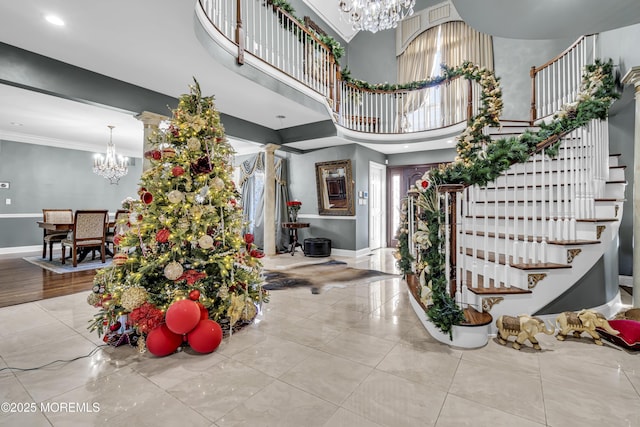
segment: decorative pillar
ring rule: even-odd
[[[274,144],[267,144],[265,147],[265,165],[264,202],[264,251],[265,255],[270,256],[276,255],[276,247],[275,238],[276,234],[275,203],[275,158],[274,153],[281,146]]]
[[[633,307],[640,308],[640,66],[635,66],[629,70],[621,81],[626,84],[633,84],[635,88],[635,121],[634,144],[634,174],[633,197],[633,294]]]
[[[144,152],[150,150],[149,140],[155,130],[156,131],[158,129],[160,122],[168,119],[168,117],[159,114],[146,111],[144,111],[134,117],[143,122],[144,127],[142,159],[143,159],[143,171],[147,170],[151,167],[151,163],[149,159],[144,158]]]

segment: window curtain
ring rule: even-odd
[[[265,153],[259,153],[244,162],[239,166],[241,175],[239,185],[242,190],[243,217],[246,224],[243,230],[244,233],[250,233],[254,235],[254,243],[259,249],[264,249],[264,205]],[[274,195],[275,203],[276,250],[281,252],[287,249],[288,241],[288,233],[282,228],[281,224],[288,221],[287,207],[288,195],[287,181],[283,177],[287,177],[286,159],[275,158],[276,191]]]
[[[491,36],[477,31],[461,21],[452,21],[430,28],[414,39],[403,53],[398,58],[398,76],[400,84],[427,79],[441,74],[440,64],[444,64],[450,67],[460,66],[466,60],[493,70],[493,44]],[[405,97],[399,123],[403,122],[407,115],[420,108],[423,103],[433,101],[426,98],[427,91],[414,91]],[[449,118],[446,122],[452,122],[454,118]],[[449,111],[441,111],[443,115]]]

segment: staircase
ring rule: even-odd
[[[613,314],[617,290],[617,272],[606,274],[589,273],[602,257],[615,255],[618,229],[621,220],[625,188],[624,167],[618,164],[619,156],[607,154],[606,123],[591,122],[587,130],[576,130],[563,139],[557,158],[549,159],[543,150],[525,163],[514,165],[493,182],[483,187],[468,187],[461,196],[457,231],[458,253],[456,278],[459,289],[459,303],[490,314],[495,318],[504,314],[552,314],[546,307],[563,307],[560,311],[586,308],[584,304],[593,304],[607,315]],[[599,300],[579,297],[563,298],[562,297],[579,283],[587,289],[605,288],[604,296],[614,295],[613,299],[606,298]],[[517,124],[507,124],[501,130],[517,128]]]

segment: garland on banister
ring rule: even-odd
[[[419,277],[421,302],[427,307],[427,315],[438,328],[452,337],[452,328],[464,320],[462,312],[447,291],[448,281],[444,274],[445,270],[443,218],[438,199],[438,186],[446,184],[482,185],[494,180],[513,164],[525,162],[535,153],[539,146],[553,138],[558,138],[594,119],[605,119],[612,102],[620,96],[616,89],[612,61],[604,62],[598,60],[593,64],[586,66],[580,90],[575,102],[564,105],[549,123],[540,123],[538,131],[527,131],[519,136],[492,140],[481,131],[487,126],[499,126],[499,117],[502,111],[501,91],[498,78],[490,71],[469,63],[453,69],[443,68],[448,76],[460,75],[478,82],[482,85],[482,105],[479,113],[470,119],[467,127],[458,138],[457,155],[454,161],[426,172],[411,191],[409,197],[414,197],[418,213],[413,240],[417,247],[417,260],[411,255],[408,245],[408,219],[404,208],[398,235],[398,246],[395,255],[398,267],[405,275],[415,273]],[[545,149],[545,154],[551,158],[557,155],[560,141]]]

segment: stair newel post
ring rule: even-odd
[[[464,186],[459,184],[443,185],[438,187],[439,197],[438,196],[439,210],[444,212],[445,224],[444,222],[445,258],[445,273],[449,283],[449,293],[457,302],[461,300],[461,291],[458,285],[457,264],[458,242],[457,238],[458,234],[458,219],[459,215],[458,194],[464,190]]]
[[[244,64],[244,33],[243,28],[242,15],[241,0],[236,0],[236,19],[235,42],[238,47],[237,63],[240,65]]]
[[[536,111],[536,101],[537,103],[536,94],[536,67],[532,66],[530,70],[530,75],[532,84],[531,87],[531,95],[530,118],[530,123],[533,124],[537,118]]]

